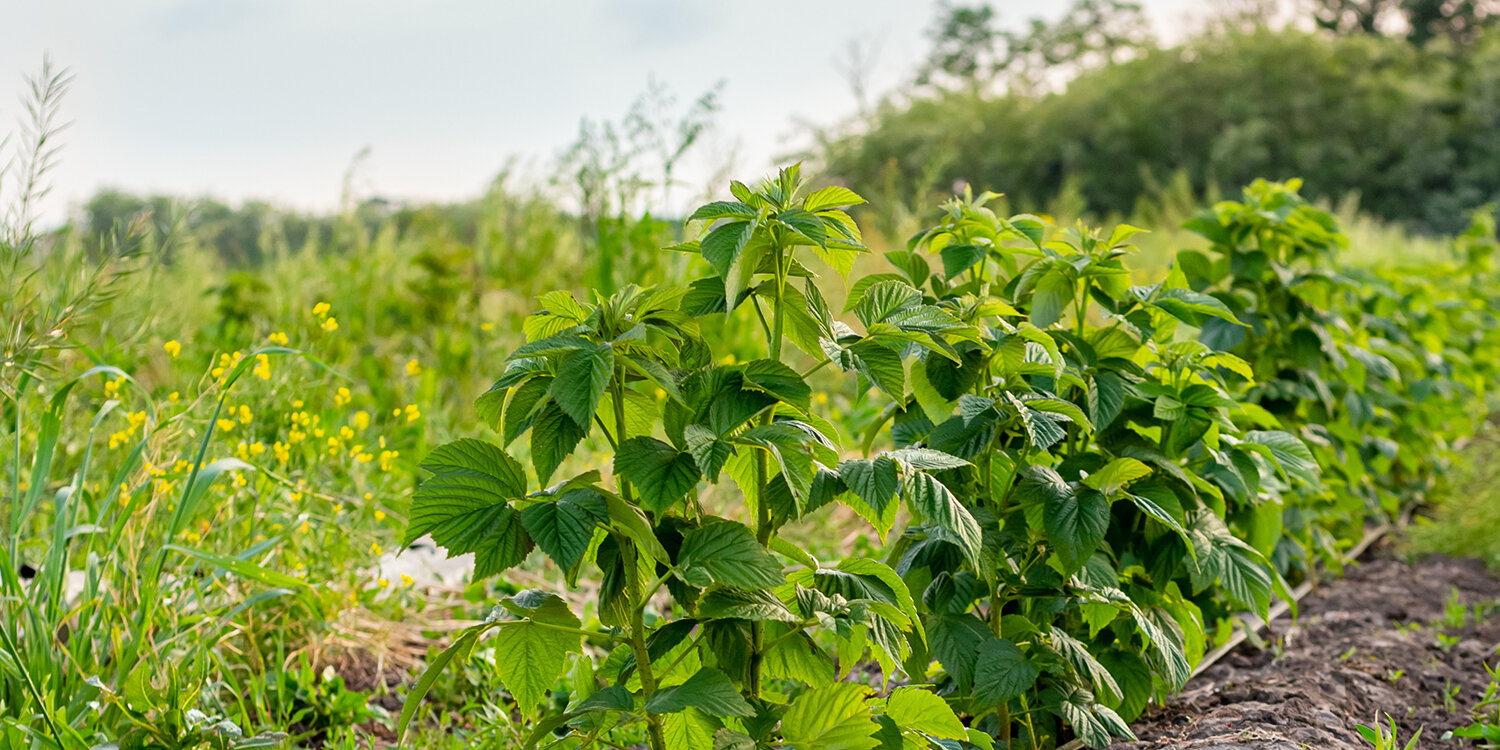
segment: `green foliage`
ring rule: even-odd
[[[1016,207],[1033,209],[1070,201],[1094,215],[1129,215],[1180,174],[1193,196],[1231,195],[1256,177],[1305,176],[1308,197],[1333,202],[1355,193],[1362,211],[1424,231],[1459,232],[1463,213],[1500,198],[1496,157],[1500,33],[1485,30],[1459,52],[1444,44],[1422,50],[1397,39],[1257,29],[1204,32],[1172,47],[1143,49],[1127,60],[1085,67],[1061,92],[1041,95],[1014,86],[1003,93],[962,88],[891,99],[860,132],[828,141],[819,157],[826,171],[882,205],[921,207],[959,181],[1004,192]]]
[[[861,201],[842,187],[804,193],[795,166],[755,189],[734,182],[733,199],[700,207],[701,238],[672,248],[702,255],[710,272],[681,291],[628,287],[590,303],[548,294],[488,400],[509,441],[528,431],[540,484],[577,440],[598,430],[614,449],[612,483],[593,470],[525,495],[453,456],[476,454],[471,438],[438,448],[412,506],[414,523],[441,509],[457,471],[488,492],[487,507],[514,507],[550,522],[524,529],[564,569],[600,580],[597,633],[559,605],[555,619],[524,631],[492,619],[459,641],[496,627],[538,636],[517,653],[497,647],[500,662],[529,668],[505,682],[521,708],[554,735],[642,731],[655,749],[708,740],[722,747],[850,747],[1075,737],[1096,748],[1130,734],[1126,722],[1184,683],[1222,622],[1244,608],[1264,614],[1287,580],[1302,577],[1433,485],[1441,473],[1429,460],[1476,426],[1472,405],[1496,357],[1485,300],[1489,257],[1464,244],[1462,282],[1339,273],[1331,263],[1344,240],[1331,216],[1303,201],[1292,184],[1256,183],[1188,223],[1211,243],[1208,253],[1184,252],[1161,282],[1143,286],[1126,262],[1137,227],[1059,230],[1035,215],[1000,216],[986,206],[996,196],[967,194],[946,204],[942,220],[886,256],[893,271],[849,277],[848,323],[835,318],[814,280],[814,261],[848,276],[861,237],[841,209]],[[879,560],[855,555],[830,568],[779,536],[784,525],[846,503],[885,537],[900,517],[906,524]],[[839,448],[854,437],[810,410],[820,391],[791,365],[807,357],[843,373],[887,405],[854,457]],[[741,364],[718,361],[701,331],[705,316],[751,313],[761,326],[768,356]],[[612,646],[579,695],[561,714],[541,696],[581,637]],[[912,683],[882,699],[858,684],[831,681],[865,660]],[[718,516],[705,509],[715,485],[726,485],[744,507]],[[589,509],[569,510],[566,544],[553,531],[568,497],[590,497]],[[493,466],[520,467],[497,446],[481,443]],[[1416,294],[1471,302],[1403,307]],[[477,516],[463,528],[491,534],[497,523]],[[487,551],[438,539],[453,551]]]

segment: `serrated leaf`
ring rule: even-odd
[[[830,186],[812,192],[804,200],[803,205],[804,211],[815,212],[833,208],[841,208],[864,204],[866,200],[850,189],[839,186]]]
[[[501,680],[524,713],[530,713],[541,705],[548,690],[554,686],[564,670],[566,654],[571,651],[580,651],[581,636],[528,621],[501,624],[493,641],[496,666]],[[576,618],[570,627],[578,628]]]
[[[783,584],[785,580],[781,566],[769,552],[759,544],[752,532],[741,523],[714,519],[685,534],[678,558],[678,570],[683,579],[693,585],[706,586],[716,582],[746,589],[768,589]]]
[[[976,565],[981,544],[981,532],[978,524],[970,513],[945,485],[929,474],[918,472],[909,476],[904,483],[904,494],[909,506],[932,523],[952,532],[965,556]]]
[[[752,591],[735,588],[715,587],[706,592],[699,600],[696,606],[697,616],[705,620],[724,619],[738,619],[756,621],[775,621],[800,624],[802,618],[789,609],[782,601],[766,591]]]
[[[532,504],[521,511],[522,523],[536,544],[564,570],[571,569],[587,549],[592,539],[595,527],[608,520],[608,507],[603,497],[590,489],[574,489],[563,493],[554,501],[543,501]]]
[[[784,741],[797,750],[872,750],[881,744],[874,736],[878,728],[866,703],[870,688],[852,683],[835,683],[803,692],[782,718],[782,733]]]
[[[731,221],[720,225],[712,230],[700,243],[700,251],[704,257],[721,277],[727,276],[734,262],[738,260],[754,232],[755,226],[754,221]]]
[[[945,701],[933,693],[918,687],[903,687],[893,691],[887,700],[885,715],[894,721],[903,730],[919,732],[933,739],[966,740],[965,727]]]
[[[654,513],[664,512],[696,487],[700,477],[699,469],[692,455],[652,437],[642,436],[629,439],[619,446],[614,458],[614,472],[632,484],[639,496],[642,507]]]
[[[1103,540],[1109,524],[1109,503],[1104,495],[1090,488],[1064,494],[1047,502],[1043,509],[1043,519],[1049,542],[1057,554],[1065,572],[1070,573],[1078,571]]]
[[[646,701],[645,710],[650,713],[659,714],[675,713],[690,707],[699,709],[713,716],[730,716],[745,717],[754,715],[755,711],[741,696],[727,676],[717,669],[705,666],[680,685],[660,688]]]
[[[1011,700],[1024,694],[1035,684],[1040,672],[1013,642],[1001,638],[991,638],[984,641],[979,649],[974,674],[973,700],[982,704],[992,705]]]
[[[742,373],[744,386],[765,393],[804,412],[810,408],[811,389],[799,374],[783,363],[775,360],[763,359],[745,363]]]
[[[877,517],[883,516],[886,508],[894,498],[899,486],[898,465],[889,458],[884,456],[873,459],[851,459],[839,462],[838,471],[846,486],[868,505]]]
[[[1083,483],[1108,497],[1112,496],[1132,483],[1151,474],[1151,469],[1141,462],[1133,458],[1116,458],[1084,479]]]
[[[558,404],[549,401],[538,414],[532,426],[530,442],[534,469],[540,482],[544,484],[549,481],[556,468],[571,453],[586,434],[586,430],[578,424]]]
[[[611,344],[602,344],[590,349],[573,351],[566,355],[559,364],[556,378],[552,382],[550,393],[554,401],[586,432],[599,405],[600,400],[609,386],[614,366],[614,352]]]
[[[1289,433],[1281,431],[1252,431],[1246,433],[1244,437],[1246,441],[1268,447],[1279,465],[1289,477],[1316,487],[1320,480],[1320,468],[1307,446],[1294,436]]]

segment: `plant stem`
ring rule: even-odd
[[[631,634],[629,641],[636,658],[637,668],[641,680],[643,699],[648,700],[656,689],[656,681],[644,635],[644,613],[645,601],[641,601],[632,610]],[[649,743],[652,750],[666,750],[667,746],[665,740],[660,716],[656,714],[646,713]]]
[[[769,346],[769,358],[773,361],[780,361],[784,322],[783,294],[786,276],[785,264],[791,256],[784,247],[775,246],[775,282],[773,300],[773,315]],[[768,457],[764,450],[756,451],[755,475],[757,496],[756,509],[756,537],[761,545],[768,548],[773,527],[770,511],[765,498],[765,486],[768,479]],[[763,621],[754,621],[751,625],[751,640],[749,654],[747,692],[753,697],[759,697],[761,692],[761,674],[765,651]],[[775,410],[773,405],[762,419],[762,424],[769,425],[774,422]]]

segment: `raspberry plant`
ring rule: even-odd
[[[732,197],[697,209],[702,238],[671,249],[701,256],[710,272],[679,289],[633,287],[584,302],[565,292],[544,294],[503,374],[477,405],[504,445],[466,438],[435,449],[422,464],[431,475],[415,493],[407,542],[428,533],[452,554],[474,553],[476,578],[503,573],[538,548],[575,582],[597,583],[597,628],[552,593],[522,590],[452,642],[409,694],[399,725],[403,732],[438,673],[492,632],[495,664],[524,721],[520,745],[754,748],[1053,747],[1073,735],[1094,748],[1131,734],[1127,722],[1182,685],[1237,611],[1264,612],[1313,566],[1437,482],[1448,443],[1475,425],[1464,405],[1478,396],[1496,355],[1493,319],[1478,303],[1490,263],[1483,227],[1463,241],[1465,286],[1339,275],[1328,263],[1344,240],[1329,214],[1302,201],[1293,185],[1253,184],[1242,203],[1223,202],[1189,224],[1212,243],[1211,254],[1184,252],[1160,282],[1141,285],[1127,262],[1137,227],[1059,229],[1037,215],[998,216],[989,193],[950,200],[939,222],[885,257],[892,270],[849,278],[865,246],[847,210],[864,201],[841,186],[807,192],[796,166],[755,188],[733,182]],[[784,526],[839,502],[855,510],[886,544],[883,554],[824,563],[779,535]],[[885,406],[861,437],[812,409],[827,366]],[[719,315],[744,318],[762,331],[765,357],[741,363],[719,359],[701,321]],[[612,470],[553,477],[586,438],[598,434]],[[847,322],[836,317],[815,281],[825,265],[848,281]],[[534,480],[506,450],[526,435]],[[879,671],[880,692],[851,677],[860,663]],[[726,495],[743,506],[725,518],[709,512]]]

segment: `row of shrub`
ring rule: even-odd
[[[1494,225],[1480,215],[1449,266],[1419,273],[1346,272],[1335,260],[1345,241],[1331,215],[1298,197],[1298,183],[1256,183],[1190,222],[1211,249],[1181,253],[1164,278],[1142,285],[1126,261],[1136,227],[1058,229],[1036,215],[996,216],[989,193],[950,200],[939,223],[888,254],[889,271],[850,277],[863,240],[844,209],[864,201],[840,186],[807,192],[795,166],[757,188],[734,182],[731,199],[701,206],[702,238],[672,249],[700,255],[708,272],[684,288],[635,288],[582,301],[563,291],[544,295],[504,373],[477,405],[507,446],[520,440],[530,473],[498,443],[468,437],[435,449],[422,464],[431,473],[414,495],[407,541],[429,534],[451,553],[475,553],[476,577],[501,574],[539,547],[568,577],[598,586],[597,604],[579,616],[556,594],[523,590],[454,640],[409,694],[399,725],[406,728],[437,672],[482,648],[513,699],[520,745],[750,748],[1052,747],[1074,737],[1095,748],[1131,734],[1127,722],[1184,684],[1208,647],[1227,636],[1235,612],[1266,612],[1272,600],[1422,496],[1439,479],[1454,444],[1483,418],[1484,388],[1500,361],[1495,316]],[[855,510],[886,540],[882,554],[820,561],[782,536],[784,528],[839,503]],[[843,371],[885,408],[862,436],[817,410],[821,368]],[[715,315],[749,317],[763,330],[764,356],[744,363],[719,359],[700,322]],[[556,468],[591,433],[607,441],[613,464],[558,478]],[[846,277],[849,303],[836,315],[813,278],[825,265]],[[716,517],[704,498],[721,484],[743,501],[742,511]]]

